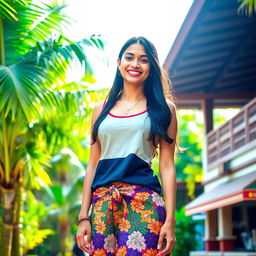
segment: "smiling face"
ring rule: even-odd
[[[137,43],[129,46],[124,52],[122,56],[121,60],[118,60],[118,66],[125,83],[141,85],[143,85],[145,80],[148,78],[150,70],[150,63],[146,53],[143,45]]]

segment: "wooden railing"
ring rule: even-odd
[[[252,141],[256,141],[256,98],[255,98],[244,106],[238,114],[219,128],[210,132],[207,136],[207,153],[208,167],[217,164],[221,162],[225,162],[229,160],[234,156],[233,152],[238,152],[242,147],[246,149],[246,145],[250,146]]]

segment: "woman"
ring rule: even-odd
[[[126,42],[119,53],[117,71],[113,85],[105,101],[97,104],[94,109],[92,117],[92,139],[90,159],[87,167],[83,191],[82,204],[78,222],[77,240],[79,248],[92,255],[136,255],[155,256],[166,255],[172,251],[175,243],[175,214],[176,180],[174,162],[175,141],[177,130],[177,123],[174,104],[168,98],[170,90],[170,84],[168,78],[160,66],[156,50],[153,44],[143,37],[133,37]],[[159,165],[161,185],[150,167],[151,161],[155,154],[159,146]],[[163,201],[160,195],[163,194]],[[89,208],[91,213],[89,218]]]

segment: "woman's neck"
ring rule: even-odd
[[[122,96],[121,95],[121,100],[131,101],[143,100],[141,99],[145,98],[143,88],[143,86],[138,86],[128,85],[130,86],[124,85]]]

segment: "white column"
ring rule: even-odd
[[[231,206],[227,206],[218,209],[218,235],[217,239],[219,240],[219,247],[220,251],[233,251],[234,249],[234,241],[236,237],[234,235],[233,237],[232,228],[232,210]]]
[[[218,209],[218,238],[224,238],[224,239],[233,237],[232,230],[232,211],[231,206],[227,206]]]
[[[205,239],[208,240],[216,240],[217,232],[217,221],[216,210],[206,211],[205,228]]]

